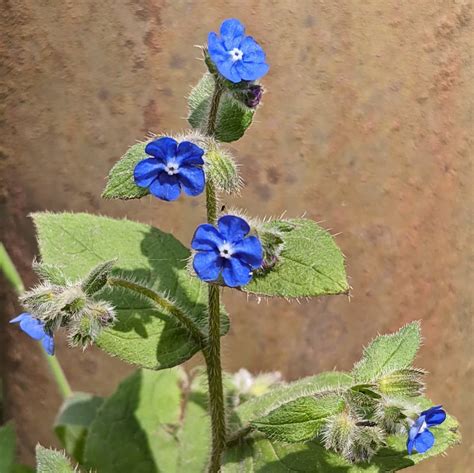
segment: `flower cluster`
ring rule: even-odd
[[[100,264],[90,272],[84,280],[73,282],[68,281],[57,267],[48,267],[44,265],[37,265],[36,269],[42,280],[40,284],[21,295],[20,301],[27,311],[14,318],[10,322],[19,324],[21,330],[35,340],[40,341],[48,354],[54,355],[54,332],[62,327],[66,328],[71,346],[80,346],[85,347],[97,338],[102,329],[112,324],[116,319],[114,307],[105,301],[96,300],[95,296],[106,284],[108,275],[112,268],[114,261],[109,261]]]

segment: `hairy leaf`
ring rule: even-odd
[[[65,400],[59,412],[55,422],[55,432],[66,452],[79,463],[83,464],[83,455],[85,443],[89,427],[96,415],[99,408],[103,402],[103,398],[86,393],[77,392]]]
[[[109,174],[106,187],[101,196],[107,199],[124,199],[124,200],[141,198],[149,194],[148,189],[136,186],[133,175],[136,165],[142,160],[147,158],[145,151],[146,142],[142,142],[131,146],[122,158],[114,165]]]
[[[33,216],[37,228],[39,245],[43,261],[48,264],[60,264],[67,277],[73,280],[86,276],[92,268],[103,262],[117,259],[112,275],[117,274],[140,283],[160,293],[167,294],[182,310],[190,322],[199,327],[203,333],[207,332],[206,302],[208,286],[190,275],[186,268],[186,262],[190,255],[189,251],[171,235],[150,226],[126,220],[119,220],[86,214],[54,213],[38,213]],[[113,326],[103,330],[96,344],[110,354],[117,356],[127,362],[153,369],[167,368],[185,362],[201,348],[187,330],[166,310],[157,308],[152,302],[126,289],[114,288],[101,291],[100,298],[109,300],[116,308],[118,320]],[[222,314],[222,335],[228,331],[228,319]]]
[[[276,409],[285,404],[303,397],[314,395],[321,395],[336,392],[346,389],[352,385],[353,381],[352,377],[345,373],[333,371],[319,374],[314,376],[307,377],[283,386],[274,389],[261,396],[249,400],[238,406],[235,412],[237,419],[241,426],[245,426],[250,422],[266,416]]]
[[[341,412],[345,408],[345,403],[341,396],[333,395],[328,395],[321,397],[302,397],[281,406],[271,412],[267,415],[251,422],[251,425],[271,439],[290,443],[301,442],[313,439],[318,433],[328,417]]]
[[[344,264],[344,257],[330,233],[322,228],[313,221],[305,219],[277,220],[266,223],[263,227],[279,229],[282,225],[286,228],[282,235],[284,241],[282,250],[275,265],[270,269],[256,272],[251,282],[242,288],[246,292],[267,296],[277,296],[291,298],[341,294],[348,293],[349,289]]]
[[[229,142],[235,141],[242,137],[246,130],[251,124],[254,112],[253,110],[244,106],[239,101],[235,100],[230,92],[225,90],[221,98],[217,115],[217,122],[216,126],[215,137],[218,141]],[[188,98],[189,110],[188,120],[192,127],[206,133],[211,101],[215,86],[214,77],[207,72],[192,90]]]
[[[76,471],[71,465],[68,459],[62,452],[51,449],[44,448],[40,445],[37,445],[36,450],[37,473],[72,473]]]
[[[207,463],[210,438],[210,422],[206,414],[206,397],[200,390],[191,389],[182,393],[180,386],[185,380],[183,372],[177,369],[158,372],[143,370],[136,372],[121,384],[116,392],[106,401],[92,424],[87,439],[85,452],[86,464],[102,473],[160,473],[172,473],[203,472]]]
[[[421,342],[420,326],[419,322],[412,322],[393,334],[381,335],[374,339],[364,350],[363,357],[353,368],[352,374],[357,382],[362,383],[371,382],[376,380],[382,376],[395,371],[407,368],[412,364]]]

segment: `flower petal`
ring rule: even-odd
[[[222,236],[226,241],[234,243],[239,241],[243,239],[250,231],[250,227],[247,222],[243,219],[239,217],[231,215],[225,215],[218,220],[218,229]]]
[[[203,165],[204,161],[202,157],[204,154],[204,150],[198,146],[191,142],[187,141],[183,141],[178,145],[176,161],[180,166],[184,164],[187,165]]]
[[[239,83],[242,79],[238,71],[237,67],[237,63],[242,61],[233,61],[229,55],[228,59],[221,61],[216,61],[216,65],[220,74],[230,81],[234,83]]]
[[[38,319],[35,318],[31,316],[23,318],[20,322],[20,326],[21,330],[35,340],[41,340],[45,336],[44,323]]]
[[[414,440],[416,439],[412,439],[408,438],[407,441],[407,446],[406,446],[408,454],[411,455],[413,451],[414,445]]]
[[[251,81],[252,80],[256,80],[264,76],[269,70],[269,67],[265,62],[259,63],[241,61],[237,61],[236,66],[238,73],[242,79]]]
[[[22,321],[23,319],[32,317],[32,315],[28,313],[21,313],[21,314],[14,318],[9,321],[9,323],[18,323]]]
[[[263,260],[263,249],[260,241],[256,236],[251,236],[245,238],[233,246],[233,251],[232,258],[238,258],[248,265],[253,269],[256,269],[262,266]]]
[[[252,276],[251,271],[249,265],[245,264],[238,258],[231,257],[231,258],[225,260],[224,267],[222,273],[223,278],[226,285],[230,287],[235,287],[242,286],[246,284],[251,280]]]
[[[217,251],[219,246],[223,244],[223,240],[220,234],[216,228],[212,225],[208,224],[199,225],[194,234],[191,245],[192,249],[196,250],[207,251]]]
[[[177,175],[170,176],[166,172],[162,172],[154,182],[150,185],[149,190],[154,196],[166,201],[171,201],[176,200],[179,196],[181,191],[180,186]]]
[[[266,56],[264,51],[260,45],[255,41],[253,37],[248,36],[242,41],[240,50],[243,52],[243,62],[255,62],[259,63],[261,62],[265,62]]]
[[[245,28],[241,22],[236,19],[232,18],[224,21],[221,26],[220,31],[221,36],[224,42],[225,48],[229,51],[235,47],[239,47],[245,33]]]
[[[53,336],[50,334],[46,334],[44,338],[41,341],[42,344],[46,352],[50,355],[54,355],[55,349],[55,345]]]
[[[151,142],[147,144],[145,148],[145,152],[159,159],[165,164],[169,158],[170,159],[176,156],[177,146],[177,142],[173,138],[167,137],[162,137]]]
[[[137,186],[146,188],[150,186],[153,181],[157,178],[159,173],[164,170],[164,164],[155,158],[149,158],[139,162],[135,167],[134,172],[134,180]]]
[[[427,426],[429,427],[433,426],[438,425],[444,422],[446,418],[446,413],[442,408],[441,410],[441,406],[435,406],[423,412],[422,415],[425,415]]]
[[[425,430],[415,438],[414,443],[414,447],[418,453],[423,453],[430,449],[434,445],[435,439],[434,435],[428,430]]]
[[[229,53],[225,48],[222,40],[218,37],[216,33],[210,32],[208,36],[208,51],[211,58],[214,62],[227,59]]]
[[[204,251],[195,254],[193,261],[193,267],[199,278],[204,281],[211,282],[217,280],[222,266],[222,259],[217,252],[213,251]]]
[[[178,178],[184,191],[191,196],[196,196],[202,193],[204,189],[205,185],[205,175],[203,169],[201,168],[189,166],[183,166],[179,168]]]

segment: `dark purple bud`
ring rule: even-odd
[[[257,84],[249,85],[245,92],[245,96],[244,101],[245,105],[251,108],[256,108],[259,104],[261,100],[263,93],[263,87]]]

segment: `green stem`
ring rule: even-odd
[[[57,356],[49,356],[41,344],[42,352],[57,386],[60,393],[64,399],[65,399],[72,395],[72,390],[58,359]]]
[[[0,242],[0,272],[2,272],[18,295],[21,295],[24,291],[24,286],[21,278],[17,270],[3,244]],[[41,343],[39,343],[41,350],[48,365],[51,373],[59,391],[64,399],[68,397],[72,394],[72,390],[57,357],[48,355]]]
[[[220,471],[222,454],[224,450],[226,441],[226,430],[225,411],[222,376],[220,334],[220,299],[219,286],[209,283],[208,288],[209,338],[207,348],[203,351],[206,363],[209,388],[209,402],[212,430],[212,446],[210,462],[208,468],[208,473],[216,473]],[[212,137],[215,133],[219,102],[223,92],[222,84],[216,80],[208,119],[207,134]],[[215,224],[217,217],[217,194],[213,182],[207,179],[206,186],[206,203],[208,223]]]
[[[205,337],[199,328],[187,315],[166,299],[153,290],[127,280],[115,277],[110,277],[107,282],[111,286],[121,287],[132,291],[144,296],[152,301],[160,308],[165,310],[177,319],[184,328],[186,328],[195,339],[201,347],[205,347]]]

